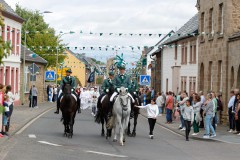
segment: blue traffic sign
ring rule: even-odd
[[[46,71],[45,74],[45,80],[50,81],[54,81],[55,79],[55,72],[53,71]]]
[[[150,76],[148,75],[140,75],[140,85],[150,85]]]

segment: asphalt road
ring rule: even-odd
[[[118,142],[112,142],[112,139],[107,140],[103,137],[100,136],[101,127],[94,122],[89,110],[77,115],[74,127],[74,134],[72,139],[69,139],[63,136],[63,131],[64,127],[60,121],[60,115],[56,115],[51,111],[42,116],[23,131],[22,133],[15,135],[7,141],[4,151],[1,156],[4,160],[41,160],[45,159],[52,160],[74,160],[78,159],[85,160],[110,160],[114,159],[133,160],[169,160],[173,159],[184,160],[204,160],[202,159],[211,160],[224,160],[229,158],[234,159],[239,159],[240,154],[238,145],[215,142],[211,142],[192,140],[186,142],[184,137],[175,134],[157,125],[154,132],[155,137],[152,141],[148,136],[148,128],[147,119],[141,116],[139,118],[137,129],[137,136],[134,138],[127,136],[125,146],[120,146]]]

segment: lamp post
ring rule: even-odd
[[[56,64],[56,77],[55,75],[56,81],[55,82],[57,87],[57,82],[58,76],[57,78],[58,69],[58,65],[59,51],[58,52],[59,48],[59,43],[58,43],[60,38],[64,35],[68,34],[72,34],[76,33],[72,31],[63,33],[62,31],[61,31],[57,38],[57,51]]]
[[[24,105],[25,97],[25,89],[26,85],[25,83],[26,79],[25,74],[25,67],[26,63],[25,65],[26,57],[26,50],[27,48],[26,37],[29,32],[28,30],[27,32],[27,27],[31,18],[32,18],[36,15],[34,14],[31,16],[30,16],[26,22],[25,28],[24,43],[25,49],[24,47],[23,60],[23,82],[22,97],[22,105]],[[38,14],[53,13],[49,11],[45,11]]]

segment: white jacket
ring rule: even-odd
[[[145,106],[136,106],[139,108],[143,108],[147,109],[148,118],[157,118],[158,114],[159,114],[159,110],[157,105],[155,104],[156,105],[149,104]]]

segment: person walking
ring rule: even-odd
[[[228,109],[229,123],[229,128],[228,132],[230,132],[230,133],[234,131],[235,129],[234,123],[235,125],[234,121],[234,117],[235,113],[234,115],[232,111],[233,111],[233,110],[235,98],[234,91],[231,91],[230,94],[231,97],[228,103]]]
[[[38,108],[37,103],[37,101],[38,91],[35,85],[33,85],[32,92],[32,101],[33,99],[32,104],[33,109],[34,108]]]
[[[190,99],[189,98],[186,93],[187,92],[182,92],[180,100],[181,99],[183,100],[179,102],[178,101],[179,109],[178,109],[180,112],[180,116],[181,124],[181,128],[178,128],[182,131],[186,130],[186,129],[183,117],[183,112],[182,111],[183,107],[187,106],[186,105],[186,101]]]
[[[172,113],[174,102],[173,95],[172,97],[172,92],[170,91],[169,90],[168,95],[166,102],[166,120],[167,122],[165,123],[169,124],[172,123]]]
[[[158,96],[156,100],[156,104],[158,105],[159,111],[159,116],[162,116],[162,112],[163,114],[162,110],[163,112],[162,108],[163,110],[164,100],[161,92],[158,92],[157,94]]]
[[[185,133],[186,141],[189,141],[189,134],[191,130],[191,126],[192,126],[194,118],[194,111],[192,105],[191,107],[191,102],[188,98],[188,100],[186,100],[186,104],[182,109],[183,116],[185,127],[186,128]]]
[[[194,99],[193,98],[194,103],[193,101],[194,116],[193,126],[194,132],[192,135],[194,136],[198,135],[199,131],[199,123],[201,120],[200,110],[201,106],[201,99],[199,95],[196,95]]]
[[[214,106],[214,116],[213,114],[214,117],[213,118],[212,125],[215,131],[216,131],[217,121],[218,121],[217,114],[218,104],[215,92],[210,93],[212,94],[212,99]]]
[[[154,137],[153,132],[157,118],[158,114],[159,114],[159,110],[157,105],[156,104],[156,100],[154,99],[152,99],[150,104],[148,104],[144,106],[134,106],[140,108],[145,108],[147,111],[148,118],[149,128],[150,132],[149,130],[149,135],[150,139],[153,139]]]
[[[205,107],[204,114],[206,114],[205,119],[205,135],[202,137],[205,139],[209,139],[210,137],[210,129],[212,134],[211,137],[211,138],[216,137],[216,133],[212,125],[213,116],[214,112],[214,107],[213,109],[214,105],[212,99],[212,95],[210,92],[207,96],[207,100],[205,104]]]
[[[240,135],[240,96],[239,92],[236,96],[237,98],[237,102],[235,116],[236,130],[236,134],[239,135]]]
[[[9,113],[7,125],[6,130],[8,133],[10,126],[10,124],[11,116],[13,112],[14,106],[14,102],[15,98],[12,92],[11,93],[12,88],[9,84],[6,88],[6,93],[5,91],[6,94],[9,98]]]
[[[94,87],[94,92],[92,94],[92,115],[95,116],[96,116],[97,110],[97,104],[98,98],[100,95],[98,91],[97,92],[97,87]]]

